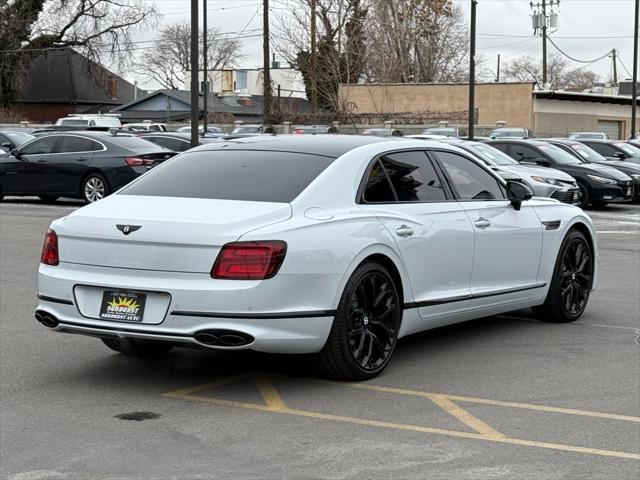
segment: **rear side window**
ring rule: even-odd
[[[150,142],[139,137],[119,135],[116,135],[109,138],[109,141],[118,146],[140,153],[147,153],[156,150],[164,150],[164,147],[152,145]]]
[[[103,147],[98,143],[90,139],[82,137],[76,136],[63,136],[60,143],[58,147],[58,151],[62,153],[81,152],[85,152],[102,150]]]
[[[396,201],[396,198],[382,166],[380,160],[376,160],[369,174],[363,195],[363,201],[366,203],[391,203]]]
[[[585,144],[587,145],[601,155],[605,157],[613,157],[616,151],[615,148],[605,143],[600,143],[594,142]]]
[[[294,199],[323,171],[333,162],[333,158],[322,156],[298,153],[259,151],[217,150],[187,152],[156,167],[138,180],[124,189],[120,194],[131,195],[177,197],[287,203]]]
[[[185,141],[180,140],[175,138],[163,137],[142,137],[146,140],[174,151],[175,152],[181,152],[190,149],[190,143]]]
[[[444,201],[446,197],[440,180],[425,153],[421,151],[414,152],[404,152],[391,154],[383,157],[381,161],[397,195],[398,202],[407,202]]]

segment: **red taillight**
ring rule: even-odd
[[[152,165],[155,161],[151,159],[145,159],[134,157],[127,157],[126,156],[125,161],[129,166],[135,166]]]
[[[279,269],[285,257],[286,251],[286,243],[282,241],[250,241],[246,242],[235,242],[224,245],[215,262],[211,271],[211,277],[218,279],[257,280],[272,278]]]
[[[294,134],[298,134],[299,135],[303,134],[303,130],[299,128],[297,128],[294,130]]]
[[[58,239],[55,231],[51,229],[48,229],[44,241],[41,257],[41,263],[48,265],[56,266],[59,264],[58,247]]]

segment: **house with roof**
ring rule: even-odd
[[[131,101],[135,96],[136,87],[126,80],[72,49],[68,48],[48,51],[34,58],[29,66],[19,87],[14,103],[13,108],[28,120],[34,123],[50,123],[69,114],[96,113],[105,113],[115,107]]]
[[[161,89],[117,107],[111,109],[110,112],[120,114],[122,123],[150,120],[156,122],[177,122],[189,120],[191,110],[191,92],[184,90],[171,90]],[[247,123],[262,123],[263,96],[257,95],[226,95],[222,96],[211,93],[207,98],[209,118],[213,118],[216,123],[231,123],[235,121],[243,121]],[[284,113],[297,114],[305,114],[310,112],[310,103],[304,98],[282,98],[278,100],[277,96],[274,100],[274,107]],[[203,95],[199,95],[198,109],[201,119],[204,113],[204,102]]]

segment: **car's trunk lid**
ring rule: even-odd
[[[58,221],[53,226],[59,238],[59,253],[61,262],[110,267],[164,271],[201,273],[209,272],[222,244],[235,241],[246,232],[291,218],[291,205],[284,203],[253,202],[221,200],[123,195],[114,195],[94,204],[89,205]]]

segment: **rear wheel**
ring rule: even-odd
[[[92,203],[102,199],[109,194],[109,186],[104,176],[97,173],[92,173],[85,178],[82,184],[81,194],[84,200],[88,203]]]
[[[173,347],[171,343],[159,341],[140,340],[136,339],[109,338],[100,340],[109,348],[117,352],[132,356],[159,356],[167,354]]]
[[[563,323],[575,321],[581,316],[587,305],[593,283],[594,258],[589,243],[583,234],[576,230],[571,230],[564,239],[557,259],[549,290],[544,304],[533,308],[535,314],[541,321],[556,323]]]
[[[356,269],[346,286],[341,298],[328,340],[320,352],[311,356],[311,362],[316,371],[323,376],[351,380],[365,380],[377,376],[388,364],[396,345],[401,316],[401,306],[397,288],[387,270],[381,265],[374,263],[365,263]]]
[[[48,203],[52,203],[56,201],[59,197],[58,196],[40,195],[39,197],[43,202]]]

